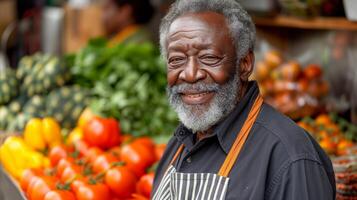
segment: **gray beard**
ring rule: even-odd
[[[238,91],[239,85],[239,79],[238,75],[234,75],[228,82],[222,85],[215,83],[211,84],[207,84],[200,82],[192,84],[185,83],[167,88],[167,92],[170,104],[177,113],[180,120],[186,127],[190,129],[194,132],[202,132],[207,130],[229,114],[235,107],[237,102]],[[194,105],[188,105],[183,102],[180,94],[188,90],[195,90],[201,92],[213,92],[215,93],[213,98],[209,105],[204,104]]]

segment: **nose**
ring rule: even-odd
[[[179,78],[180,79],[185,82],[192,83],[193,83],[197,82],[206,78],[206,73],[200,68],[199,64],[195,58],[193,57],[189,57],[189,59],[186,65],[184,70],[180,73]]]

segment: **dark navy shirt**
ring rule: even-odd
[[[277,111],[267,104],[263,104],[260,113],[240,154],[229,175],[230,179],[226,199],[231,200],[328,200],[335,199],[335,180],[331,161],[321,148],[307,132],[298,126],[291,120]],[[180,145],[184,143],[184,150],[173,165],[178,172],[189,173],[218,173],[254,102],[259,92],[256,82],[251,82],[248,91],[244,97],[230,114],[213,128],[213,134],[197,142],[195,141],[196,135],[183,125],[179,125],[174,135],[169,142],[163,157],[158,166],[154,183],[154,193],[166,169]]]

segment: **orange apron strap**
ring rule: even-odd
[[[225,177],[229,177],[228,176],[234,164],[235,163],[242,148],[247,139],[251,129],[259,113],[261,106],[263,102],[263,98],[259,95],[258,95],[250,111],[246,120],[243,125],[243,126],[236,139],[232,146],[232,147],[218,173],[218,175]]]
[[[172,165],[181,153],[183,151],[184,147],[183,143],[181,146],[180,144],[180,146],[175,154],[173,158],[168,166]]]

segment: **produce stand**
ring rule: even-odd
[[[279,110],[292,118],[303,128],[307,130],[331,157],[336,175],[337,200],[356,199],[356,178],[357,174],[356,165],[356,140],[357,133],[355,115],[356,111],[355,106],[356,99],[355,90],[356,81],[355,76],[357,71],[355,67],[356,60],[354,56],[357,48],[356,42],[357,22],[348,20],[341,16],[321,16],[317,14],[307,14],[314,6],[305,1],[291,1],[291,6],[284,5],[284,1],[278,1],[285,12],[272,16],[252,16],[257,28],[259,40],[257,47],[261,51],[257,54],[258,59],[255,69],[255,77],[258,81],[260,88],[269,102]],[[340,84],[345,81],[346,88]],[[348,94],[341,98],[342,94]],[[350,110],[346,111],[348,105]],[[322,86],[327,83],[327,87]],[[346,127],[350,125],[351,129]]]
[[[47,193],[63,192],[74,198],[74,190],[77,197],[90,195],[91,187],[99,187],[103,189],[101,199],[111,199],[114,195],[119,198],[149,199],[153,182],[155,166],[162,155],[168,136],[173,130],[178,120],[168,105],[165,95],[166,84],[163,63],[160,58],[158,49],[152,43],[122,45],[107,47],[105,39],[97,39],[89,42],[88,46],[77,53],[63,58],[40,53],[22,58],[16,71],[7,67],[0,75],[1,90],[0,95],[0,129],[5,131],[0,134],[0,162],[5,170],[4,176],[13,178],[4,178],[4,190],[10,187],[18,191],[12,195],[20,194],[30,199],[44,198]],[[81,184],[77,190],[73,189],[79,180]],[[19,198],[5,194],[8,198],[17,199]],[[9,134],[16,131],[20,134]]]

